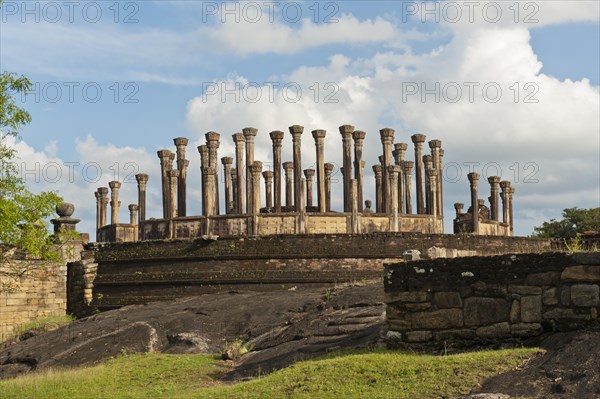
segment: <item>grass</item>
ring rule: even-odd
[[[46,332],[54,330],[71,323],[76,319],[70,315],[51,315],[39,317],[29,322],[23,324],[16,328],[14,332],[14,336],[19,336],[27,332]]]
[[[320,359],[300,362],[288,368],[254,380],[226,386],[217,380],[226,367],[215,356],[199,355],[174,355],[148,354],[123,356],[94,367],[29,375],[14,380],[0,381],[0,398],[56,398],[60,397],[79,398],[228,398],[323,398],[424,398],[428,399],[454,397],[468,392],[485,378],[494,374],[513,369],[535,354],[540,349],[512,349],[508,350],[475,352],[448,356],[419,355],[386,350],[341,352]]]

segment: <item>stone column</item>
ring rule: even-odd
[[[350,194],[352,206],[351,209],[351,234],[360,234],[359,228],[358,213],[359,215],[358,208],[358,197],[357,193],[358,189],[358,183],[356,179],[350,179]]]
[[[425,214],[424,197],[424,171],[422,157],[423,144],[426,140],[426,136],[422,134],[416,134],[410,137],[415,147],[415,164],[416,188],[416,192],[417,214]]]
[[[102,207],[101,200],[101,195],[99,191],[97,191],[94,193],[96,200],[96,241],[98,241],[98,231],[101,226],[101,220],[100,222],[101,212],[101,205]]]
[[[313,178],[315,174],[315,170],[313,169],[307,169],[303,171],[306,178],[306,206],[308,207],[312,207],[313,205]]]
[[[245,140],[246,146],[246,211],[246,212],[251,213],[253,208],[251,203],[253,196],[253,189],[252,184],[253,180],[251,174],[250,169],[254,162],[254,148],[255,138],[257,133],[257,129],[249,127],[242,129]]]
[[[177,208],[178,216],[186,216],[187,211],[186,208],[186,191],[187,169],[189,165],[189,161],[185,159],[186,153],[186,147],[188,143],[188,138],[179,137],[174,139],[174,143],[176,147],[177,163],[177,168],[179,172],[179,178],[177,188]]]
[[[443,217],[443,208],[441,192],[442,192],[442,188],[441,155],[440,156],[442,142],[439,140],[432,140],[428,143],[431,150],[432,161],[433,163],[433,167],[436,171],[436,185],[435,189],[436,195],[436,214]]]
[[[510,234],[512,237],[514,229],[513,206],[513,196],[516,190],[515,188],[511,186],[508,192],[509,202],[509,210],[510,230]]]
[[[375,195],[376,213],[382,213],[382,165],[378,164],[373,166],[373,170],[375,175]]]
[[[432,207],[431,200],[432,202],[431,189],[430,185],[431,180],[429,176],[430,171],[433,170],[433,163],[431,155],[424,155],[423,160],[425,175],[425,214],[432,214],[431,209],[432,211]]]
[[[197,147],[197,148],[200,155],[201,167],[200,166],[201,174],[202,212],[202,216],[207,216],[207,210],[206,206],[208,189],[206,185],[207,183],[207,176],[204,174],[209,166],[209,151],[207,145],[201,145]]]
[[[490,211],[491,215],[491,220],[495,221],[499,221],[499,206],[498,199],[500,176],[491,176],[487,178],[490,185],[491,196],[490,194],[490,204],[491,208]]]
[[[472,172],[467,175],[470,184],[471,196],[472,223],[472,229],[474,234],[479,234],[479,218],[478,195],[478,183],[480,176],[478,173]]]
[[[240,214],[244,214],[244,202],[245,198],[244,181],[244,172],[246,169],[244,165],[244,151],[245,139],[243,133],[237,133],[232,135],[235,144],[236,162],[236,178],[237,182],[236,191],[236,213]]]
[[[363,142],[366,136],[366,132],[357,130],[353,132],[352,137],[354,141],[354,178],[357,182],[357,191],[358,211],[362,213],[363,207],[363,188],[364,162],[362,158],[363,148]]]
[[[426,171],[428,181],[430,204],[429,211],[430,215],[439,216],[437,208],[438,201],[437,184],[438,171],[432,167]]]
[[[316,158],[317,190],[317,195],[319,212],[323,213],[327,211],[326,197],[325,182],[325,174],[324,151],[324,139],[326,135],[326,130],[313,130],[312,135],[315,141],[316,151]]]
[[[286,186],[286,193],[285,197],[287,210],[292,207],[293,195],[293,183],[292,181],[293,177],[294,166],[292,162],[284,162],[282,165],[285,172]]]
[[[404,161],[403,164],[405,183],[404,182],[406,196],[405,199],[406,210],[406,214],[412,214],[412,172],[414,165],[414,161]]]
[[[500,195],[502,201],[503,219],[504,224],[510,225],[511,221],[510,222],[509,203],[509,199],[510,181],[500,181],[499,185],[502,191]]]
[[[107,216],[108,194],[108,188],[104,187],[100,187],[99,189],[98,187],[98,192],[100,195],[100,223],[99,227],[101,228],[107,224]]]
[[[388,213],[391,211],[391,205],[390,201],[391,195],[391,189],[389,185],[389,167],[391,164],[392,149],[394,137],[394,130],[390,128],[385,128],[380,130],[380,137],[383,149],[382,176],[382,200],[383,212]]]
[[[294,205],[296,212],[300,212],[301,208],[300,200],[301,198],[302,172],[301,151],[301,136],[303,132],[304,126],[294,125],[289,127],[289,131],[292,136],[293,144],[293,162],[294,172],[293,176],[294,192]]]
[[[138,224],[146,220],[146,191],[148,178],[148,174],[140,173],[135,176],[138,184],[138,207],[139,211],[138,216]]]
[[[112,181],[108,183],[111,190],[111,199],[110,203],[111,209],[111,224],[118,224],[118,215],[119,207],[120,203],[118,199],[119,195],[119,190],[121,186],[121,183],[117,181]]]
[[[209,148],[209,166],[213,168],[215,172],[214,179],[214,191],[213,195],[215,196],[215,214],[220,214],[219,186],[218,169],[219,169],[218,160],[218,149],[220,145],[220,134],[212,131],[205,134],[208,150]]]
[[[165,149],[157,151],[157,154],[160,160],[161,172],[162,197],[163,211],[163,218],[168,218],[168,208],[169,192],[168,171],[172,168],[171,157],[170,159],[171,152]]]
[[[326,163],[324,164],[325,172],[325,194],[326,208],[326,212],[331,212],[331,191],[332,179],[332,175],[334,168],[334,164],[330,163]]]
[[[398,210],[400,214],[404,214],[406,211],[405,202],[406,194],[404,172],[403,163],[405,160],[405,156],[407,148],[408,147],[406,143],[397,143],[394,145],[395,149],[395,163],[400,166],[400,170],[398,178]]]
[[[344,212],[351,212],[352,205],[350,195],[350,181],[352,178],[352,135],[354,131],[354,126],[348,125],[343,125],[338,128],[342,137],[343,149],[343,180]]]
[[[134,204],[130,204],[128,207],[128,208],[130,212],[130,224],[134,226],[138,225],[137,224],[138,206],[139,205]]]
[[[458,219],[461,215],[464,208],[464,204],[462,203],[455,203],[454,206],[456,214],[456,218]]]
[[[392,219],[391,231],[396,232],[399,230],[398,203],[398,177],[401,169],[401,165],[390,165],[388,168],[389,183],[390,191],[390,203]]]
[[[282,168],[281,159],[282,141],[284,137],[284,132],[280,131],[273,131],[269,134],[272,141],[273,155],[274,195],[274,200],[275,212],[277,213],[281,212],[282,197],[281,188],[282,185],[281,180],[281,170]]]
[[[254,161],[250,169],[253,181],[252,184],[253,191],[252,206],[253,206],[252,211],[252,215],[258,215],[260,212],[260,179],[263,166],[262,161]]]
[[[214,194],[215,184],[216,168],[208,166],[202,166],[203,186],[204,189],[202,193],[203,201],[204,215],[207,217],[214,216],[216,213],[215,195]]]
[[[231,182],[231,170],[233,162],[233,157],[222,157],[221,160],[223,166],[225,181],[225,187],[224,191],[225,199],[225,208],[226,214],[231,214],[233,210],[233,192]]]
[[[265,181],[265,188],[266,208],[270,211],[272,211],[273,205],[273,200],[272,187],[274,175],[274,171],[263,171],[262,175]]]
[[[170,196],[169,205],[169,213],[170,211],[169,217],[170,219],[174,218],[178,216],[177,203],[177,188],[179,177],[179,170],[170,170],[169,173],[170,193],[169,191]]]
[[[231,178],[232,196],[232,204],[231,213],[237,213],[238,205],[237,206],[238,191],[237,170],[236,168],[231,168],[230,171]]]

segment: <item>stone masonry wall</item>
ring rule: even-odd
[[[600,252],[524,254],[416,261],[386,265],[384,281],[388,323],[391,337],[406,342],[444,341],[453,339],[462,340],[494,340],[538,335],[546,331],[561,331],[577,329],[598,321],[598,312],[600,308]]]
[[[40,262],[15,260],[17,267],[31,269],[22,279],[14,291],[6,292],[0,292],[0,342],[12,337],[19,326],[42,316],[59,315],[64,315],[66,307],[66,266],[54,264],[40,264]]]

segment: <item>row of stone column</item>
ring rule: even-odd
[[[490,220],[498,222],[500,217],[499,212],[499,204],[498,197],[502,202],[502,223],[509,225],[511,235],[514,229],[513,216],[513,196],[515,189],[509,181],[501,181],[499,176],[491,176],[487,179],[490,186],[490,196],[488,197],[490,204]],[[472,226],[472,232],[476,234],[480,233],[479,224],[479,205],[480,201],[478,197],[478,185],[480,177],[478,173],[472,172],[467,175],[470,184],[471,198]],[[461,214],[465,204],[460,203],[454,203],[457,219]],[[499,194],[499,187],[501,191]]]
[[[108,199],[109,188],[105,187],[99,187],[95,193],[97,209],[96,214],[96,231],[107,225],[107,205],[110,204],[111,214],[110,224],[118,224],[118,220],[119,208],[121,204],[119,200],[119,193],[121,186],[121,182],[115,181],[108,182],[110,189],[110,203]],[[139,210],[139,217],[145,217],[145,185],[144,188],[144,203],[143,207],[137,204],[130,204],[128,208],[130,212],[130,225],[137,225],[138,213]],[[145,181],[147,181],[147,175],[141,174],[136,176],[138,179],[138,187],[140,180],[137,176],[145,177]]]

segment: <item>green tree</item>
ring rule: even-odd
[[[4,71],[0,76],[0,292],[14,286],[24,276],[40,263],[27,261],[33,259],[51,261],[59,259],[57,248],[48,228],[47,218],[53,214],[56,207],[62,200],[55,192],[34,193],[28,190],[26,183],[20,176],[14,162],[19,156],[9,142],[9,138],[20,139],[20,129],[31,121],[31,116],[26,110],[18,106],[15,99],[19,95],[27,95],[31,88],[31,82],[25,77]],[[18,257],[24,260],[15,264],[14,259]]]
[[[600,231],[600,208],[582,209],[576,207],[563,209],[563,220],[558,220],[552,219],[548,222],[543,222],[542,226],[534,227],[533,236],[549,238],[555,237],[560,238],[570,238],[586,231]]]

